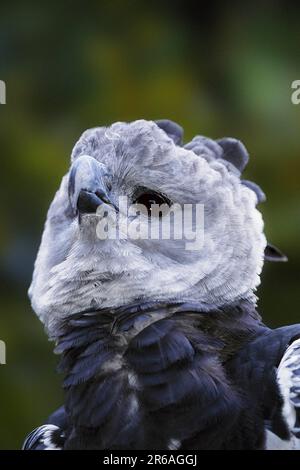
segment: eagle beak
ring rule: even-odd
[[[95,193],[88,190],[81,189],[77,201],[77,209],[80,214],[95,213],[98,207],[104,203],[111,204],[106,194],[98,190]]]
[[[111,176],[106,167],[95,159],[87,155],[79,156],[72,165],[70,172],[68,189],[70,202],[73,209],[74,215],[79,214],[79,215],[96,213],[97,208],[101,205],[104,204],[112,205],[116,210],[118,208],[112,203],[107,190],[107,184],[108,180]]]

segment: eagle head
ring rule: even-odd
[[[53,330],[59,320],[71,314],[92,308],[114,308],[135,302],[167,300],[190,300],[210,305],[221,306],[239,299],[255,300],[254,292],[259,283],[266,245],[261,214],[255,206],[265,197],[260,188],[253,183],[241,179],[241,174],[248,161],[247,151],[240,141],[230,138],[214,140],[198,135],[188,144],[182,145],[182,128],[169,120],[153,121],[138,120],[130,123],[118,122],[108,127],[98,127],[85,131],[73,149],[70,166],[50,206],[29,292],[33,308],[49,330]],[[156,227],[166,219],[174,229],[177,215],[184,212],[184,207],[201,208],[199,212],[192,210],[192,223],[181,237],[142,237],[150,222]],[[109,227],[118,228],[119,237],[99,236],[109,232]],[[164,205],[164,210],[154,213],[152,204]],[[193,247],[191,234],[200,234]],[[129,212],[138,205],[141,211]]]

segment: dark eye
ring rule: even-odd
[[[146,209],[149,217],[155,214],[155,212],[152,212],[152,206],[155,205],[159,206],[164,205],[170,206],[171,205],[171,201],[164,195],[160,193],[154,191],[146,190],[139,190],[138,192],[133,199],[134,203],[134,204],[138,204],[143,205]],[[159,217],[161,217],[162,213],[160,212],[158,213]]]

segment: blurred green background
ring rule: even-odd
[[[268,238],[288,255],[290,263],[267,265],[264,270],[259,306],[265,320],[271,326],[300,321],[299,311],[300,231],[299,223],[300,169],[300,107],[291,104],[291,81],[300,78],[299,29],[299,8],[283,1],[231,2],[231,6],[208,6],[198,11],[196,2],[161,2],[149,4],[140,1],[64,2],[23,2],[14,0],[1,5],[0,32],[0,78],[7,84],[7,104],[0,107],[1,229],[0,233],[1,283],[0,339],[7,343],[7,365],[0,366],[0,449],[19,448],[26,433],[42,423],[49,413],[61,404],[60,378],[54,373],[57,360],[39,322],[32,311],[26,295],[48,205],[67,167],[72,146],[84,129],[118,120],[169,118],[179,122],[185,129],[186,141],[198,133],[213,137],[234,136],[245,142],[252,158],[244,176],[261,184],[269,199],[262,207]]]

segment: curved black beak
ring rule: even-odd
[[[87,155],[79,156],[72,165],[69,176],[69,182],[68,189],[70,202],[72,206],[74,214],[79,214],[79,215],[96,213],[98,207],[103,204],[106,204],[118,211],[118,209],[112,201],[108,194],[106,186],[107,185],[107,181],[111,176],[106,167],[95,159]]]
[[[77,201],[77,209],[80,214],[88,214],[95,213],[98,207],[104,203],[106,204],[113,205],[116,210],[116,208],[111,202],[108,197],[107,194],[99,190],[95,192],[89,191],[90,190],[81,189]]]

